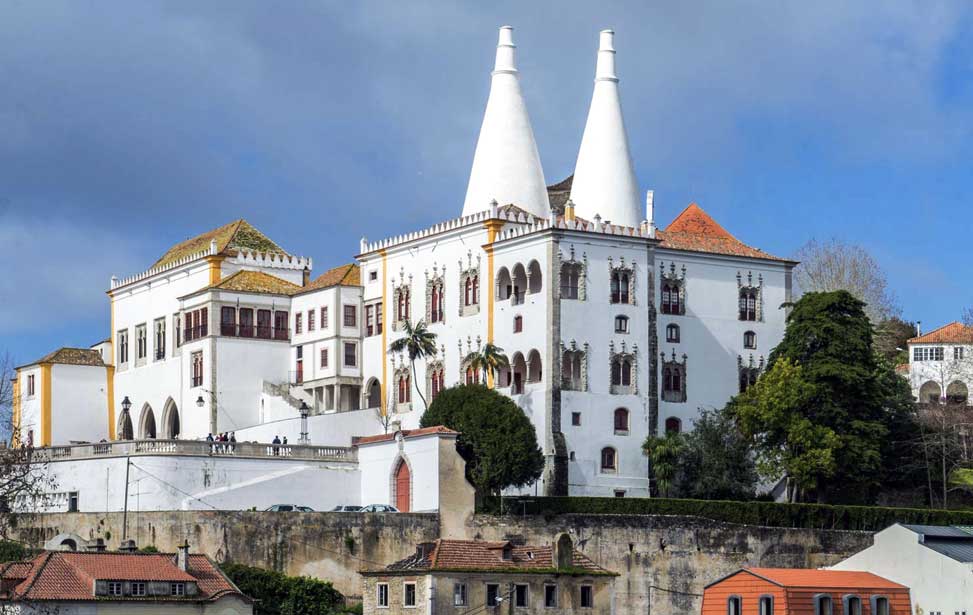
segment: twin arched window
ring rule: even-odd
[[[464,306],[470,306],[478,304],[478,275],[467,276],[464,286]]]
[[[442,281],[432,283],[430,294],[430,306],[429,321],[432,323],[443,322],[444,318],[444,312],[443,308],[444,298],[444,291]]]
[[[411,402],[411,376],[406,372],[404,372],[398,376],[398,404],[407,404]]]
[[[632,361],[627,358],[616,358],[612,363],[611,384],[617,386],[631,386],[632,382]]]
[[[739,320],[744,321],[757,321],[757,313],[758,289],[751,287],[740,288],[739,301]]]
[[[612,271],[611,278],[611,303],[622,303],[626,304],[630,303],[630,275],[629,271],[624,269]]]
[[[663,314],[667,314],[680,315],[684,314],[684,301],[682,285],[677,282],[668,281],[662,283],[661,290],[661,303],[660,307]]]
[[[619,316],[615,317],[615,333],[629,333],[629,318],[626,316]]]

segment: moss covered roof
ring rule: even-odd
[[[244,219],[240,219],[186,240],[173,246],[154,263],[151,268],[162,266],[176,261],[182,258],[208,250],[212,241],[217,241],[217,254],[231,255],[240,250],[256,251],[264,253],[269,252],[288,255],[286,251]]]

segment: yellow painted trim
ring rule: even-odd
[[[20,390],[21,392],[21,374],[17,369],[13,382],[12,393],[13,397],[12,406],[12,447],[19,447],[21,444],[20,431],[22,418],[21,397]]]
[[[499,220],[487,220],[484,224],[487,231],[487,243],[482,247],[487,255],[487,283],[486,287],[487,295],[487,343],[494,344],[494,326],[495,280],[493,243],[496,239],[497,235],[503,226],[503,221]],[[493,389],[493,373],[487,372],[487,386]]]
[[[383,356],[382,367],[382,376],[380,384],[381,404],[381,414],[384,418],[387,412],[386,387],[388,359],[387,354],[387,329],[390,323],[389,316],[387,270],[387,253],[385,249],[378,250],[382,260],[382,305],[383,317],[381,339],[382,346],[381,355]]]
[[[212,285],[218,284],[222,280],[221,265],[224,257],[220,256],[210,256],[206,258],[209,265],[209,284]]]
[[[50,446],[52,442],[52,364],[40,364],[41,377],[41,446]]]
[[[115,369],[114,365],[106,365],[107,391],[108,421],[108,428],[109,440],[116,440],[116,429],[114,403],[114,375]]]

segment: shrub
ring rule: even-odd
[[[344,607],[344,596],[333,588],[331,583],[307,577],[292,577],[276,571],[231,563],[225,563],[220,566],[222,570],[238,587],[243,593],[257,601],[254,610],[255,615],[328,615],[342,611]]]

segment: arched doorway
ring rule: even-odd
[[[377,379],[373,379],[368,387],[367,408],[382,408],[381,389],[381,385]]]
[[[175,439],[179,437],[181,430],[180,419],[178,409],[174,401],[170,398],[167,402],[163,414],[162,422],[163,424],[163,437],[167,439]]]
[[[920,387],[919,394],[919,403],[939,403],[942,393],[942,387],[936,382],[931,380],[926,382]]]
[[[145,404],[142,410],[140,418],[139,439],[156,439],[156,424],[153,410],[149,404]]]
[[[394,504],[400,512],[409,512],[411,509],[411,472],[407,463],[404,459],[399,459],[394,475]]]

